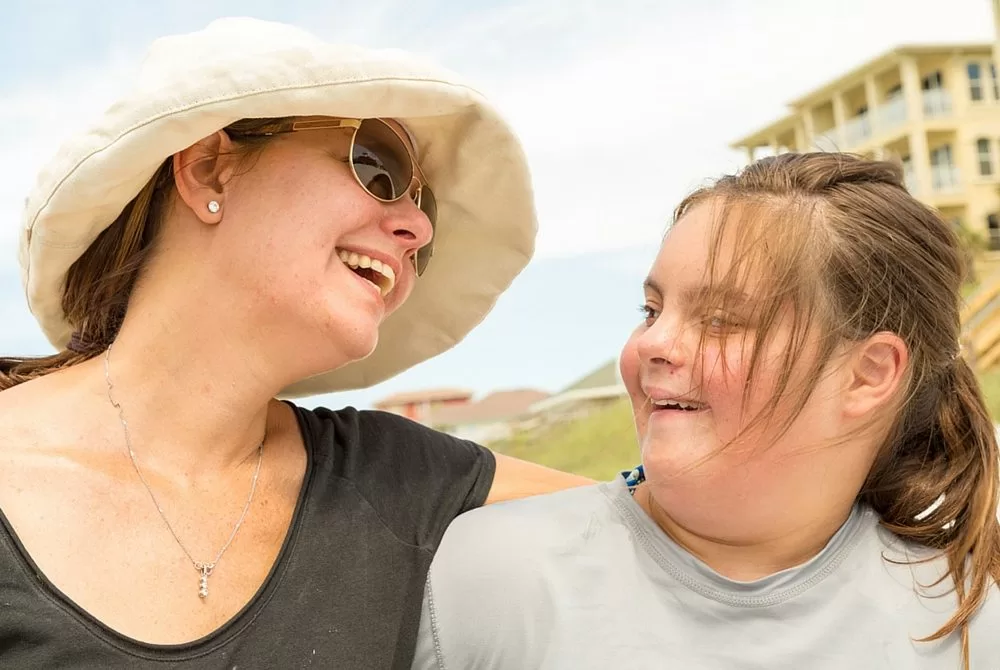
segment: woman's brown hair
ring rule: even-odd
[[[779,385],[766,410],[753,420],[766,420],[785,399],[792,398],[793,410],[784,426],[788,426],[802,408],[840,345],[887,331],[897,334],[907,345],[910,362],[896,417],[858,498],[878,512],[885,527],[903,538],[937,550],[946,557],[958,600],[958,610],[927,642],[960,631],[966,668],[968,663],[968,624],[1000,577],[1000,524],[997,517],[1000,459],[994,427],[973,370],[961,354],[960,292],[965,274],[964,256],[956,231],[936,211],[914,199],[905,188],[900,165],[834,153],[786,154],[765,158],[688,196],[675,211],[675,221],[697,204],[710,203],[718,213],[707,272],[711,282],[745,290],[748,277],[763,277],[767,295],[758,295],[748,379],[761,367],[763,346],[783,314],[793,313],[792,342],[785,353]],[[808,333],[821,333],[818,356],[811,357],[804,387],[793,383],[791,371],[804,357]],[[716,276],[725,236],[735,251],[723,277]]]
[[[68,321],[74,328],[73,339],[67,349],[49,356],[29,358],[21,357],[0,357],[0,391],[59,369],[77,364],[100,354],[112,343],[123,321],[132,292],[155,245],[160,224],[171,202],[174,191],[174,175],[171,156],[164,162],[135,198],[127,204],[115,221],[100,234],[68,271],[62,299],[62,307]],[[283,129],[290,119],[245,119],[227,126],[225,130],[233,140],[234,149],[241,161],[250,161],[270,138],[266,133]]]

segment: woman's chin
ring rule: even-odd
[[[343,360],[342,365],[362,360],[370,356],[376,350],[379,340],[378,328],[369,331],[359,331],[352,333],[350,337],[344,339],[339,348],[339,352]]]

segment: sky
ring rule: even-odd
[[[504,114],[524,143],[536,192],[539,227],[536,256],[482,324],[453,349],[373,388],[304,399],[302,404],[366,407],[391,392],[446,386],[467,388],[478,394],[512,387],[557,391],[614,357],[640,318],[641,284],[675,205],[688,191],[744,164],[745,156],[728,148],[729,143],[783,115],[786,103],[893,47],[910,43],[985,42],[993,40],[991,0],[845,0],[835,3],[812,0],[572,0],[383,0],[363,2],[332,0],[162,0],[156,3],[119,0],[5,0],[0,46],[0,354],[40,354],[52,351],[26,308],[16,261],[16,240],[24,200],[38,172],[67,136],[99,115],[129,83],[148,44],[161,35],[198,30],[217,17],[247,16],[296,24],[327,40],[406,49],[431,57],[474,83]],[[621,159],[623,147],[649,153],[631,164]]]

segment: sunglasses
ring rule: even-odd
[[[358,119],[343,119],[326,118],[314,120],[296,121],[287,128],[255,134],[270,135],[311,130],[338,129],[351,129],[350,158],[349,162],[353,176],[357,182],[368,195],[383,203],[394,203],[408,195],[427,217],[434,232],[436,230],[437,210],[436,200],[418,164],[400,133],[384,120],[376,118]],[[431,242],[419,249],[412,259],[417,276],[423,275],[433,253],[433,235]]]

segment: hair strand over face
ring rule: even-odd
[[[959,605],[951,619],[927,641],[961,631],[964,664],[968,667],[968,623],[1000,578],[1000,525],[997,518],[1000,461],[995,432],[974,372],[960,355],[960,290],[965,275],[964,258],[956,231],[936,212],[907,193],[900,165],[834,153],[786,154],[765,158],[690,195],[675,210],[675,221],[698,204],[711,203],[715,217],[707,275],[722,295],[752,292],[755,306],[748,378],[752,381],[763,364],[763,350],[783,313],[792,315],[791,341],[781,362],[782,371],[770,402],[750,423],[772,419],[780,403],[791,400],[792,412],[779,425],[785,431],[803,408],[839,346],[863,341],[879,332],[896,333],[906,345],[910,356],[903,389],[894,408],[899,414],[888,431],[859,498],[880,514],[883,525],[901,537],[941,551],[946,557]],[[805,384],[793,383],[791,370],[804,359],[808,332],[820,333],[818,353],[810,353]],[[733,257],[720,274],[724,239]],[[943,501],[931,514],[921,514],[943,496]],[[757,287],[748,287],[749,277],[763,278]],[[752,389],[746,386],[744,404]]]

